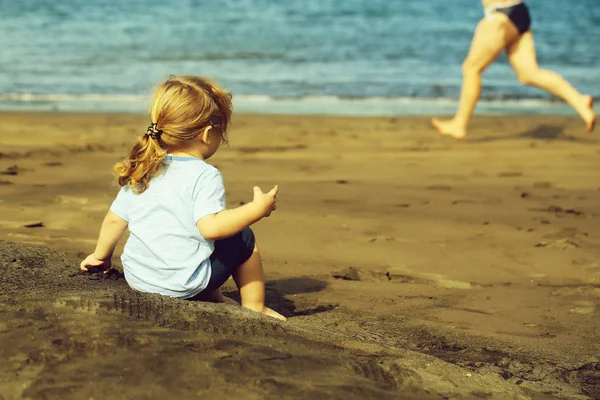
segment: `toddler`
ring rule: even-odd
[[[88,267],[102,267],[108,272],[115,247],[125,231],[129,228],[130,233],[121,258],[127,283],[135,290],[180,298],[217,302],[235,302],[222,296],[220,288],[231,275],[239,290],[243,307],[283,320],[284,316],[264,306],[265,292],[262,262],[250,225],[270,215],[276,208],[277,185],[267,193],[255,186],[253,201],[235,209],[226,209],[224,184],[220,172],[204,161],[212,156],[227,139],[226,134],[231,115],[231,95],[206,78],[191,76],[171,77],[156,88],[149,113],[151,123],[146,133],[135,143],[127,159],[113,166],[121,188],[102,224],[96,248],[79,266],[87,272]]]

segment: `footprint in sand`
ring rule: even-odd
[[[519,172],[513,172],[507,171],[509,172],[502,172],[498,174],[498,177],[519,177],[523,176],[523,173]]]
[[[9,167],[3,171],[0,171],[0,174],[5,175],[9,175],[13,176],[18,175],[19,172],[23,170],[19,168],[18,165],[14,165]]]
[[[414,283],[432,283],[440,287],[448,289],[452,289],[469,290],[473,289],[473,285],[471,283],[467,282],[449,279],[439,274],[431,273],[414,272],[403,266],[391,266],[386,273],[386,274],[391,281]]]
[[[32,221],[23,221],[5,220],[1,220],[0,223],[0,227],[7,228],[23,228],[21,227],[30,228],[38,228],[45,227],[43,221],[34,220]]]
[[[426,188],[427,190],[446,191],[451,191],[452,189],[452,187],[447,185],[431,185]]]
[[[68,236],[46,235],[37,235],[33,236],[29,234],[11,232],[7,234],[8,237],[15,238],[19,240],[19,242],[30,244],[47,246],[48,243],[59,242],[76,243],[80,243],[88,245],[94,245],[97,241],[96,239],[92,239],[78,238]]]
[[[450,289],[469,290],[473,289],[472,283],[448,279],[439,274],[427,273],[420,273],[414,272],[404,266],[391,266],[386,272],[368,271],[353,267],[350,267],[340,271],[332,271],[333,278],[338,279],[352,281],[390,281],[394,283],[419,284],[432,284],[442,288]]]
[[[576,239],[585,239],[589,236],[588,232],[582,231],[574,227],[565,227],[563,228],[557,229],[544,236],[544,238],[551,239],[559,239],[563,238]]]
[[[545,189],[549,189],[553,186],[551,182],[543,181],[538,181],[540,182],[535,182],[533,185],[534,188]]]
[[[470,282],[465,282],[453,280],[443,279],[439,279],[437,282],[438,286],[444,288],[451,289],[471,290],[473,287]]]
[[[562,239],[550,241],[543,241],[538,243],[533,247],[542,248],[553,248],[563,250],[582,247],[581,245],[573,240],[564,238],[566,239]]]
[[[580,216],[584,215],[584,212],[574,209],[565,209],[559,206],[555,205],[549,205],[549,206],[542,208],[529,208],[530,211],[544,212],[553,213],[558,216],[563,214],[570,215]]]
[[[553,296],[563,297],[574,296],[582,296],[600,298],[600,288],[595,287],[591,286],[581,286],[579,287],[566,287],[560,288],[552,292]]]
[[[584,266],[583,268],[589,271],[596,272],[600,272],[600,264],[596,263],[592,263]]]
[[[562,250],[566,249],[583,247],[589,235],[588,233],[572,227],[567,227],[552,231],[544,236],[545,241],[540,242],[535,245],[535,247],[540,247],[557,248]]]
[[[472,204],[476,203],[476,201],[468,199],[459,199],[452,201],[452,205],[463,204]]]
[[[84,205],[88,204],[89,199],[88,198],[78,197],[72,196],[60,195],[55,198],[55,202],[61,204],[71,204]]]
[[[24,224],[23,227],[28,228],[41,228],[45,227],[44,223],[41,221],[32,221]]]
[[[595,306],[593,302],[585,300],[581,300],[583,301],[578,301],[574,303],[575,307],[571,309],[570,308],[570,313],[585,315],[593,314],[595,311]]]
[[[583,296],[595,298],[600,297],[600,288],[588,286],[582,286],[578,287],[562,287],[552,292],[552,296],[562,297]],[[568,311],[572,314],[588,315],[595,313],[595,302],[588,300],[577,300],[572,303],[572,308]]]
[[[96,211],[105,211],[108,209],[106,205],[107,204],[96,204],[94,205],[90,205],[82,208],[82,210],[87,211],[95,212]]]
[[[551,221],[543,217],[539,217],[537,216],[532,218],[532,221],[536,221],[540,223],[541,224],[550,225],[551,223]]]
[[[366,238],[358,239],[360,242],[365,241],[369,243],[374,243],[393,242],[397,242],[411,244],[415,244],[420,242],[417,240],[406,238],[392,236],[384,235],[380,235],[378,236],[370,236]]]

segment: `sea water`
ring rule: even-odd
[[[19,109],[141,112],[146,111],[153,86],[171,74],[205,75],[217,80],[233,93],[236,112],[302,114],[391,115],[452,114],[456,108],[461,84],[461,64],[467,53],[475,26],[484,14],[479,0],[212,0],[53,0],[0,0],[0,109]],[[532,0],[527,3],[531,11],[539,63],[560,73],[581,91],[600,98],[600,9],[598,0]],[[479,113],[557,114],[572,113],[569,108],[539,89],[521,86],[503,53],[485,73]]]

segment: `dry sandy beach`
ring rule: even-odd
[[[226,305],[200,304],[132,293],[118,272],[106,278],[78,273],[78,260],[93,249],[100,224],[117,190],[110,169],[148,125],[146,116],[16,112],[0,114],[0,360],[0,399],[208,398],[243,399],[552,398],[577,399],[600,398],[600,346],[598,342],[600,286],[600,155],[598,134],[586,134],[577,117],[475,117],[468,141],[458,143],[435,135],[426,118],[373,118],[235,115],[228,144],[210,161],[223,172],[231,208],[252,199],[252,185],[266,189],[279,184],[278,211],[254,227],[266,267],[269,305],[289,318],[284,324]],[[228,282],[229,295],[234,295],[234,286]]]

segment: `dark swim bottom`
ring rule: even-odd
[[[241,265],[249,259],[253,252],[255,247],[255,237],[251,228],[246,228],[239,233],[231,237],[224,239],[215,241],[215,249],[210,258],[211,264],[211,276],[208,285],[199,295],[207,294],[222,286]]]
[[[522,34],[530,30],[531,24],[531,19],[530,14],[528,8],[524,3],[520,3],[520,4],[513,6],[505,8],[497,8],[493,11],[502,13],[508,16],[510,20],[517,28],[520,34]]]

